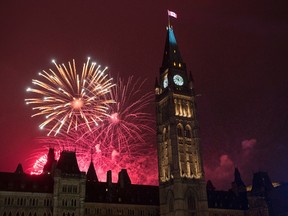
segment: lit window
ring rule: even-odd
[[[177,127],[177,133],[178,137],[183,137],[184,131],[183,133],[183,128],[181,124],[180,123]]]
[[[176,53],[176,50],[174,48],[173,52]]]
[[[176,62],[174,62],[173,65],[176,66]]]
[[[182,67],[181,63],[179,63],[179,67]]]

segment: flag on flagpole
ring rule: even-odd
[[[170,16],[176,18],[177,18],[177,14],[175,12],[171,11],[168,10],[168,16]]]

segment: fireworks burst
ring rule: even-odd
[[[35,152],[29,159],[28,157],[28,161],[31,161],[36,158],[36,160],[31,167],[26,171],[32,175],[40,175],[43,171],[43,169],[47,161],[47,153],[49,148],[44,147],[43,152],[45,151],[45,153],[43,153],[39,154],[39,152]],[[60,156],[60,152],[59,150],[55,152],[55,159],[58,160]]]
[[[109,151],[115,154],[128,153],[139,153],[139,146],[147,146],[147,136],[155,135],[154,123],[154,119],[152,115],[145,111],[152,103],[155,95],[151,92],[143,93],[143,86],[146,80],[134,79],[132,76],[126,81],[118,77],[116,87],[111,90],[111,97],[115,102],[109,106],[110,115],[103,122],[99,127],[95,128],[92,134],[90,133],[86,134],[88,138],[87,140],[91,141],[91,134],[93,143],[95,142],[101,143],[101,149],[106,148],[105,152]]]
[[[32,82],[35,86],[35,88],[27,88],[27,91],[34,93],[37,97],[26,99],[25,98],[26,104],[34,104],[33,110],[38,111],[31,117],[38,116],[45,116],[46,120],[40,124],[40,128],[42,129],[47,126],[49,136],[53,131],[55,136],[64,127],[67,134],[73,127],[76,131],[81,123],[90,131],[102,121],[106,117],[110,115],[107,112],[109,105],[114,101],[108,97],[111,89],[114,85],[106,72],[107,68],[106,66],[102,71],[101,65],[96,66],[95,62],[90,63],[90,57],[87,61],[83,66],[81,74],[77,74],[76,65],[74,59],[72,63],[68,62],[68,67],[64,64],[58,64],[54,61],[52,61],[56,67],[57,71],[50,69],[39,73],[41,80],[32,79]]]
[[[153,101],[154,97],[153,92],[145,93],[143,86],[145,82],[139,79],[135,80],[132,76],[126,81],[120,78],[117,79],[117,85],[110,90],[111,97],[115,102],[109,104],[109,115],[96,127],[91,131],[81,127],[76,131],[72,131],[64,136],[60,137],[47,137],[42,139],[42,144],[49,143],[49,146],[53,146],[55,150],[76,150],[78,163],[81,170],[86,172],[92,157],[95,166],[97,174],[99,180],[106,181],[106,171],[112,170],[114,183],[117,179],[117,175],[120,170],[124,168],[128,170],[131,179],[134,184],[149,184],[155,185],[158,183],[157,176],[157,157],[156,146],[154,146],[155,140],[154,118],[147,110]],[[39,158],[48,152],[46,145],[45,151],[38,152]]]

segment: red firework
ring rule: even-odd
[[[136,154],[148,145],[149,145],[147,138],[148,137],[155,134],[154,123],[154,119],[152,115],[147,112],[147,108],[153,103],[154,95],[152,92],[143,93],[143,86],[145,82],[138,79],[134,80],[132,76],[126,81],[120,78],[117,79],[117,85],[111,91],[111,99],[113,97],[114,103],[110,105],[109,110],[110,114],[99,127],[94,128],[93,133],[86,133],[89,141],[91,137],[98,142],[101,143],[101,148],[112,152],[113,151],[118,154],[127,153]]]
[[[113,177],[113,182],[117,181],[117,176],[119,171],[124,168],[128,170],[131,180],[135,184],[145,184],[158,185],[157,155],[155,141],[150,138],[155,138],[154,118],[147,110],[153,102],[154,96],[153,92],[145,92],[143,86],[145,81],[129,77],[126,81],[120,78],[117,79],[117,85],[111,89],[111,98],[116,102],[109,105],[109,116],[96,128],[92,132],[80,126],[77,131],[58,137],[47,137],[41,140],[56,148],[55,150],[76,150],[77,159],[81,171],[87,171],[90,162],[92,157],[98,177],[100,181],[105,181],[107,171],[112,169]],[[45,153],[42,152],[39,157],[43,156],[48,151],[46,147]]]

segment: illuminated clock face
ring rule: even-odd
[[[176,85],[181,86],[185,83],[184,82],[183,78],[179,75],[177,74],[178,75],[174,75],[173,80]]]
[[[163,81],[163,86],[165,89],[168,85],[168,78],[166,76]]]

